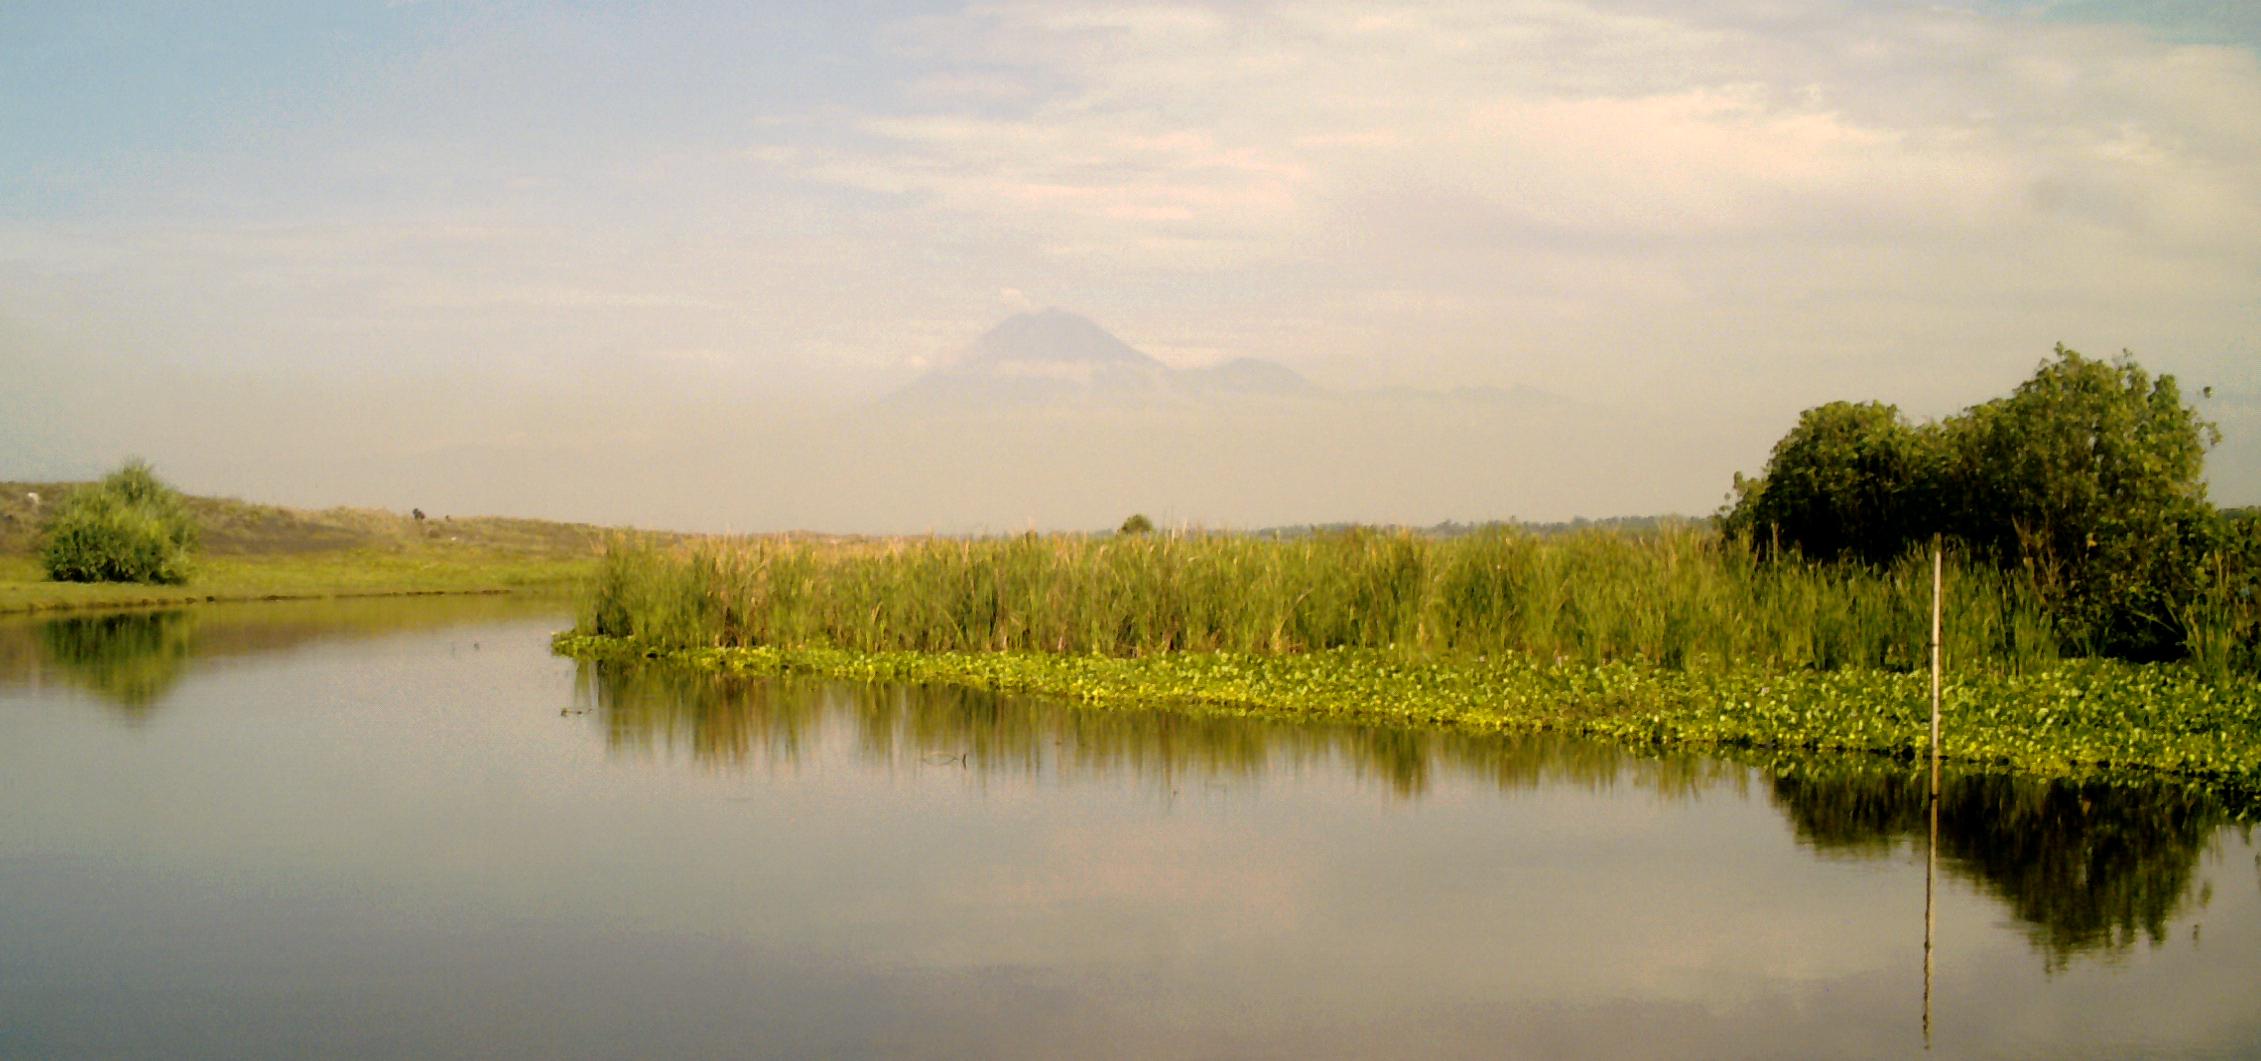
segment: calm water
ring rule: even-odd
[[[0,1055],[593,1055],[1905,1055],[1923,1052],[1926,805],[1915,774],[1871,762],[1801,761],[1786,775],[1701,757],[1638,758],[1585,742],[1500,740],[1088,713],[955,691],[806,682],[735,683],[679,673],[586,668],[547,654],[558,606],[496,599],[208,607],[187,612],[0,623]],[[2261,857],[2212,802],[2167,790],[2048,787],[1961,774],[1943,799],[1931,1044],[1937,1054],[2261,1054]]]

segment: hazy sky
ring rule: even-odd
[[[363,504],[718,529],[946,530],[1107,526],[1132,509],[1213,525],[1708,512],[1805,407],[1835,398],[1884,399],[1926,418],[2007,392],[2060,342],[2177,374],[2228,436],[2209,461],[2218,502],[2261,503],[2261,5],[2242,0],[1916,3],[1767,0],[1584,2],[517,4],[0,4],[0,478],[80,477],[136,452],[186,488],[291,504]],[[870,406],[1011,313],[1050,304],[1080,312],[1172,366],[1270,358],[1347,397],[1318,407],[1113,416],[1007,414],[922,424]],[[1536,387],[1553,406],[1515,412],[1367,402],[1365,390]]]

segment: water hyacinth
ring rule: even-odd
[[[559,650],[586,657],[639,656],[755,674],[810,673],[858,680],[942,683],[1069,698],[1097,707],[1165,704],[1192,713],[1589,734],[1639,744],[1754,750],[1861,752],[1906,759],[1928,754],[1929,557],[1910,557],[1888,568],[1758,562],[1699,527],[1636,535],[1596,532],[1546,538],[1505,530],[1449,539],[1366,531],[1290,540],[1199,534],[815,544],[784,541],[709,541],[667,547],[615,541]],[[2018,573],[1949,564],[1945,756],[2048,778],[2140,773],[2186,778],[2246,807],[2261,788],[2261,683],[2200,668],[2064,658],[2031,589]]]
[[[888,652],[773,647],[665,649],[624,639],[564,634],[556,648],[577,657],[658,659],[702,669],[757,675],[811,674],[858,681],[943,684],[1069,699],[1097,708],[1169,707],[1190,714],[1448,727],[1483,732],[1567,732],[1650,746],[1697,746],[1729,751],[1855,752],[1911,760],[1928,754],[1928,703],[1925,677],[1867,669],[1767,672],[1751,668],[1690,671],[1622,661],[1593,666],[1525,657],[1419,659],[1385,651],[1350,649],[1291,655],[1192,653],[1126,657],[1040,653]],[[2187,669],[2088,660],[2037,673],[1975,675],[1948,685],[1943,752],[1950,760],[2039,777],[2083,778],[2141,774],[2179,778],[2204,786],[2246,817],[2261,794],[2261,685],[2219,685]]]

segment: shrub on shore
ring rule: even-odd
[[[181,496],[161,480],[145,462],[132,459],[96,485],[69,493],[58,505],[47,527],[40,558],[49,577],[55,581],[178,584],[188,581],[198,531]]]
[[[2152,376],[2130,357],[2097,361],[2061,346],[2015,392],[1934,423],[1909,424],[1890,404],[1835,402],[1808,410],[1775,447],[1761,477],[1738,478],[1720,526],[1767,559],[1888,563],[1940,536],[1977,562],[2024,573],[2039,594],[2057,637],[2077,652],[2147,661],[2193,658],[2210,667],[2261,667],[2261,602],[2255,602],[2251,518],[2217,511],[2207,502],[2202,457],[2220,433],[2186,404],[2173,376]]]

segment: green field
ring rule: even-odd
[[[585,525],[493,517],[415,519],[411,515],[348,507],[309,511],[216,498],[187,498],[203,543],[191,579],[184,585],[55,582],[48,580],[36,556],[40,516],[81,484],[0,483],[0,613],[91,607],[140,606],[220,601],[441,593],[483,593],[567,590],[594,570],[605,530]],[[33,509],[26,494],[39,493],[42,506]]]

